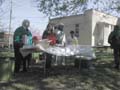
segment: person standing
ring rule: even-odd
[[[57,25],[55,29],[56,35],[56,43],[59,47],[60,46],[64,48],[66,45],[66,36],[64,30],[64,25],[65,24],[61,23]],[[56,56],[56,63],[55,61],[56,65],[59,64],[65,65],[65,57],[63,56]]]
[[[117,24],[114,28],[114,29],[110,34],[108,38],[108,42],[110,45],[110,46],[113,50],[114,60],[115,64],[114,68],[119,69],[120,61],[120,29],[118,25]]]
[[[57,44],[62,44],[60,45],[65,46],[66,42],[66,37],[64,31],[64,25],[65,24],[61,23],[56,27],[56,32],[57,40]]]
[[[29,29],[28,29],[30,25],[30,24],[29,20],[23,20],[22,24],[23,25],[19,27],[15,30],[13,38],[14,51],[15,57],[15,67],[14,72],[16,73],[20,71],[22,65],[22,71],[25,72],[27,71],[27,63],[29,67],[29,62],[30,58],[31,60],[32,54],[27,55],[29,56],[23,57],[20,51],[20,48],[24,47],[22,46],[24,45],[28,44],[26,45],[32,45],[32,35]],[[25,62],[27,62],[28,60],[28,63]]]
[[[49,32],[49,33],[47,37],[48,40],[50,40],[50,45],[53,46],[56,44],[56,36],[52,28]]]
[[[70,37],[68,37],[67,42],[68,45],[78,45],[78,40],[76,36],[75,35],[74,31],[70,31]]]
[[[42,39],[46,39],[47,38],[50,31],[51,30],[53,29],[53,26],[50,22],[47,26],[45,31],[43,32]]]
[[[54,28],[52,24],[53,23],[49,23],[47,26],[46,30],[43,32],[42,39],[46,39],[51,40],[50,45],[54,45],[56,42],[55,34],[53,32]],[[46,53],[44,52],[42,56],[46,59],[46,66],[44,67],[48,68],[51,68],[52,59],[52,55],[48,53]]]

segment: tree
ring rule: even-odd
[[[107,13],[112,14],[116,12],[117,14],[120,10],[120,0],[90,0],[88,1],[92,1],[93,5],[92,4],[91,8]],[[90,4],[89,2],[88,4]]]
[[[0,15],[2,12],[1,6],[5,0],[0,0]]]
[[[5,0],[0,0],[0,7],[4,1]]]
[[[109,13],[116,12],[120,11],[120,0],[35,0],[33,1],[37,2],[37,6],[39,10],[40,11],[47,15],[49,17],[64,16],[79,14],[83,12],[88,9],[94,9],[104,12]]]
[[[77,10],[84,9],[85,3],[88,1],[86,0],[35,0],[37,3],[39,10],[40,11],[47,15],[48,16],[59,16],[64,15],[62,16],[67,15],[75,14],[79,11]],[[80,6],[82,7],[79,7]]]

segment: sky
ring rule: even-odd
[[[42,33],[45,29],[48,22],[48,17],[47,17],[39,11],[38,10],[36,3],[31,0],[13,0],[12,9],[12,23],[11,25],[13,33],[15,29],[20,26],[23,20],[26,19],[30,20],[30,28],[32,32],[38,33]],[[8,28],[9,26],[9,22],[10,18],[9,20],[10,14],[10,0],[6,0],[2,6],[4,14],[5,15],[2,15],[1,21],[5,28]]]
[[[35,0],[12,0],[13,2],[12,7],[13,5],[12,12],[13,10],[12,17],[12,31],[14,32],[15,29],[20,26],[23,20],[26,19],[30,20],[31,24],[30,30],[33,32],[42,34],[42,33],[45,29],[48,23],[48,17],[45,16],[45,15],[38,11],[37,4],[36,2],[32,2]],[[1,8],[2,8],[4,13],[1,18],[1,15],[0,18],[0,23],[1,21],[3,25],[6,29],[7,28],[6,30],[8,30],[9,26],[10,8],[10,0],[5,0],[4,4],[0,7]],[[103,8],[101,7],[103,6],[98,4],[94,5],[92,4],[95,4],[91,2],[94,1],[95,0],[89,0],[90,2],[88,2],[88,9],[95,8],[97,8],[99,5],[99,9]],[[115,13],[111,13],[116,16],[117,14]],[[106,0],[108,1],[110,0]]]

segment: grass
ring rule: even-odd
[[[94,62],[94,64],[95,70],[84,69],[78,70],[79,69],[72,67],[74,66],[61,66],[53,67],[47,71],[47,75],[46,78],[43,74],[43,69],[41,65],[42,64],[33,64],[29,70],[29,72],[25,73],[19,72],[21,73],[16,74],[10,82],[4,83],[0,83],[0,90],[119,90],[120,86],[120,70],[117,70],[112,67],[113,63],[113,57],[112,53],[108,53],[102,52],[104,53],[97,53],[97,58]]]

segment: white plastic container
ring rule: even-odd
[[[22,40],[25,46],[26,45],[28,44],[28,36],[27,35],[23,35]]]

